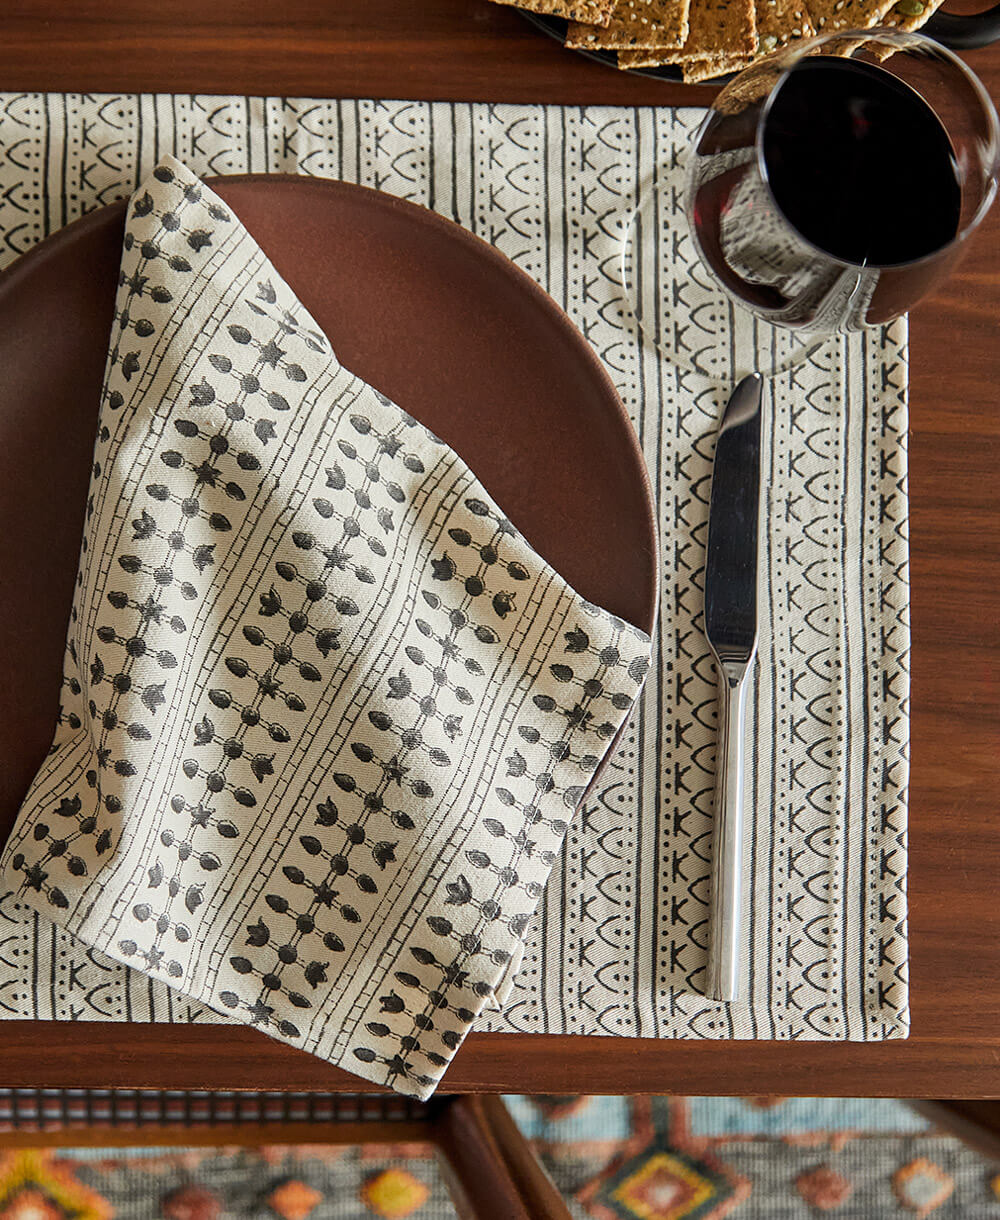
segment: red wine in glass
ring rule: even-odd
[[[905,80],[877,62],[814,54],[798,60],[760,101],[732,114],[717,114],[704,127],[695,154],[690,201],[696,238],[703,257],[723,285],[759,316],[786,326],[823,331],[849,330],[898,316],[946,273],[955,256],[963,211],[962,179],[957,154],[945,124],[924,97]]]

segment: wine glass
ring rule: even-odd
[[[957,56],[924,35],[880,30],[828,34],[775,52],[740,73],[723,88],[699,128],[687,157],[683,215],[672,220],[686,227],[695,254],[691,292],[650,295],[645,268],[645,235],[668,208],[665,192],[677,187],[655,168],[628,223],[622,257],[623,282],[643,332],[675,364],[712,374],[712,343],[691,343],[688,324],[693,307],[719,322],[734,301],[739,326],[718,328],[717,341],[730,345],[736,372],[781,372],[799,363],[828,337],[889,321],[905,312],[947,275],[967,240],[984,217],[996,192],[1000,140],[996,111],[982,84]]]

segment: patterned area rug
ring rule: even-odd
[[[860,1099],[509,1097],[511,1112],[535,1144],[577,1218],[606,1220],[785,1220],[829,1215],[841,1220],[895,1217],[1000,1218],[999,1170],[897,1102]],[[0,1220],[365,1220],[369,1217],[445,1220],[454,1216],[432,1149],[422,1145],[341,1149],[311,1146],[246,1149],[117,1149],[13,1150],[0,1154]]]

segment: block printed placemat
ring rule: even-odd
[[[0,94],[0,266],[84,212],[130,193],[164,153],[174,153],[199,174],[298,172],[363,183],[431,207],[481,235],[533,276],[562,304],[604,360],[636,424],[658,497],[663,558],[658,654],[639,708],[596,794],[573,824],[529,935],[522,967],[505,1010],[480,1022],[481,1029],[627,1036],[873,1040],[905,1036],[908,1029],[905,908],[908,657],[905,322],[826,344],[808,363],[772,379],[766,433],[763,615],[753,714],[751,799],[759,812],[747,853],[749,997],[738,1006],[706,1001],[699,992],[704,968],[714,772],[715,679],[701,627],[701,584],[714,431],[734,375],[736,318],[699,309],[701,272],[686,235],[666,213],[648,240],[645,316],[660,299],[690,299],[690,330],[680,342],[718,352],[712,380],[672,367],[641,337],[619,282],[620,239],[642,185],[657,171],[680,207],[683,153],[703,112],[695,110],[208,97]],[[159,983],[93,955],[9,896],[0,900],[0,1017],[198,1022],[222,1019]]]

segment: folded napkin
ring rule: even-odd
[[[52,749],[30,789],[2,860],[5,880],[27,904],[90,946],[213,1009],[406,1094],[429,1096],[482,1007],[502,999],[517,968],[529,920],[583,791],[634,703],[649,665],[649,637],[577,595],[527,544],[457,455],[392,402],[339,365],[330,344],[232,212],[179,162],[167,157],[131,198],[66,663],[64,699]]]

